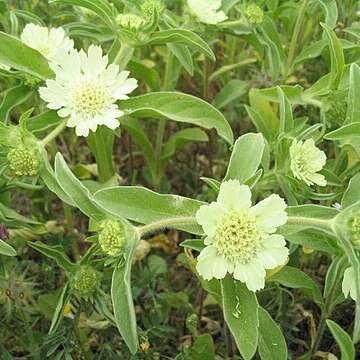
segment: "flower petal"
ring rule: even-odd
[[[246,285],[249,290],[254,292],[263,288],[264,288],[265,284],[266,271],[261,263],[259,259],[254,259],[249,262],[250,263],[244,264],[239,263],[235,265],[234,274],[234,278],[246,284]]]
[[[285,246],[286,243],[284,238],[280,235],[274,234],[265,239],[264,243],[265,247],[262,251],[257,254],[258,258],[262,264],[265,269],[273,269],[285,263],[287,259],[289,254],[289,250]]]
[[[218,220],[221,219],[224,214],[223,210],[217,202],[213,202],[208,205],[202,205],[199,209],[196,214],[196,219],[199,225],[201,225],[203,229],[205,234],[211,237],[214,236]]]
[[[254,206],[250,209],[250,213],[257,217],[264,231],[268,233],[272,233],[276,231],[276,228],[286,223],[287,219],[287,215],[285,211],[286,207],[286,203],[280,196],[276,194],[272,194],[267,198],[263,200]]]
[[[197,263],[196,268],[199,273],[205,280],[209,280],[213,278],[220,279],[224,278],[227,273],[228,265],[226,259],[224,255],[219,255],[215,247],[211,245],[204,248],[201,252],[197,259]]]
[[[240,185],[240,182],[237,180],[230,180],[224,182],[221,184],[219,194],[217,199],[217,203],[226,211],[241,211],[249,209],[251,205],[251,192],[249,187],[245,185]]]

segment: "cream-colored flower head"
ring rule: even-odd
[[[316,147],[313,139],[309,139],[305,141],[298,141],[294,139],[290,148],[290,158],[291,162],[290,166],[294,177],[305,182],[309,186],[316,184],[320,186],[326,186],[326,181],[324,175],[316,173],[322,169],[326,162],[326,157],[325,153]]]
[[[83,50],[78,51],[73,48],[68,54],[64,51],[60,52],[55,61],[49,65],[56,75],[56,80],[46,80],[46,87],[41,87],[39,91],[41,98],[48,103],[47,108],[58,110],[59,117],[69,117],[67,124],[68,127],[75,127],[77,136],[88,136],[90,130],[95,132],[99,125],[104,125],[112,129],[116,129],[120,124],[117,119],[125,113],[116,106],[116,101],[128,99],[127,94],[131,93],[137,86],[137,80],[132,78],[128,78],[130,72],[126,71],[119,72],[119,66],[112,64],[108,65],[108,57],[104,56],[100,46],[90,45],[87,55]]]
[[[251,192],[248,186],[242,185],[236,180],[229,180],[221,184],[220,191],[216,202],[201,206],[196,215],[197,222],[202,226],[205,234],[205,247],[198,257],[197,270],[204,279],[209,280],[213,278],[220,279],[224,278],[227,273],[233,274],[234,278],[246,284],[249,290],[254,291],[264,288],[265,284],[266,269],[273,269],[285,263],[289,254],[284,237],[275,233],[278,227],[286,223],[287,218],[285,201],[274,193],[254,206],[251,205]]]
[[[223,21],[228,18],[223,11],[219,10],[221,6],[221,0],[189,0],[187,1],[190,12],[195,16],[199,21],[206,24],[210,24],[214,25]]]
[[[21,40],[28,46],[37,50],[45,57],[50,61],[54,60],[60,50],[70,51],[74,46],[74,42],[70,38],[66,36],[63,28],[51,28],[50,31],[47,27],[43,27],[32,23],[30,23],[25,26],[21,35]]]
[[[354,267],[350,267],[345,270],[342,285],[342,290],[345,297],[346,298],[347,298],[349,294],[351,298],[355,301],[356,301],[356,283],[355,270],[352,268]]]

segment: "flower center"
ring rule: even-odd
[[[244,264],[250,261],[263,247],[263,240],[262,233],[257,223],[256,217],[250,214],[233,212],[220,220],[214,236],[214,242],[219,254],[223,254],[230,260],[234,262],[239,262]]]
[[[105,87],[99,83],[96,79],[92,78],[84,78],[75,84],[74,88],[70,94],[73,105],[75,112],[82,115],[86,119],[90,119],[96,116],[104,113],[106,109],[106,103],[107,93]]]
[[[50,44],[44,43],[39,43],[37,47],[39,52],[46,57],[47,57],[51,54],[52,50],[50,46],[48,45]]]

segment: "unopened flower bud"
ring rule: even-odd
[[[347,110],[347,91],[341,90],[332,91],[324,98],[323,103],[324,112],[326,123],[331,127],[337,127],[343,124],[346,118]]]
[[[36,153],[31,149],[23,145],[20,145],[9,152],[7,156],[8,162],[9,160],[10,169],[14,171],[15,175],[20,176],[33,176],[38,173],[39,165],[39,159]]]
[[[113,220],[106,220],[100,225],[101,231],[99,234],[99,243],[103,251],[108,255],[113,257],[122,255],[124,250],[125,244],[125,231],[123,226],[120,222]]]
[[[154,0],[148,0],[144,2],[141,8],[142,10],[142,12],[145,18],[148,19],[152,17],[155,11],[157,12],[157,14],[161,15],[164,10],[164,6],[163,5],[160,1]]]
[[[1,240],[5,240],[9,238],[9,232],[7,228],[4,224],[0,224],[0,238]]]
[[[73,279],[73,289],[78,292],[82,294],[88,294],[92,292],[98,287],[99,283],[99,276],[98,274],[93,268],[89,267],[81,267],[76,273]]]
[[[250,5],[246,8],[245,15],[248,20],[250,24],[254,25],[258,25],[262,23],[264,19],[264,15],[263,10],[257,5],[253,4],[251,5]]]
[[[116,18],[116,23],[121,27],[128,30],[139,30],[142,25],[145,21],[135,14],[119,14]]]

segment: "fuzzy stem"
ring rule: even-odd
[[[303,0],[299,12],[294,29],[293,34],[287,59],[284,69],[283,75],[283,79],[285,82],[287,78],[290,74],[292,70],[292,64],[295,54],[296,48],[298,44],[299,37],[301,28],[303,22],[307,7],[308,3],[308,0]]]
[[[56,127],[43,139],[40,141],[39,142],[40,145],[45,146],[53,140],[65,129],[67,121],[67,119],[65,119]]]
[[[166,228],[172,228],[177,225],[193,224],[197,224],[196,218],[194,217],[179,217],[175,218],[171,218],[152,223],[139,227],[140,235],[143,236],[152,233],[156,232],[158,230]]]

